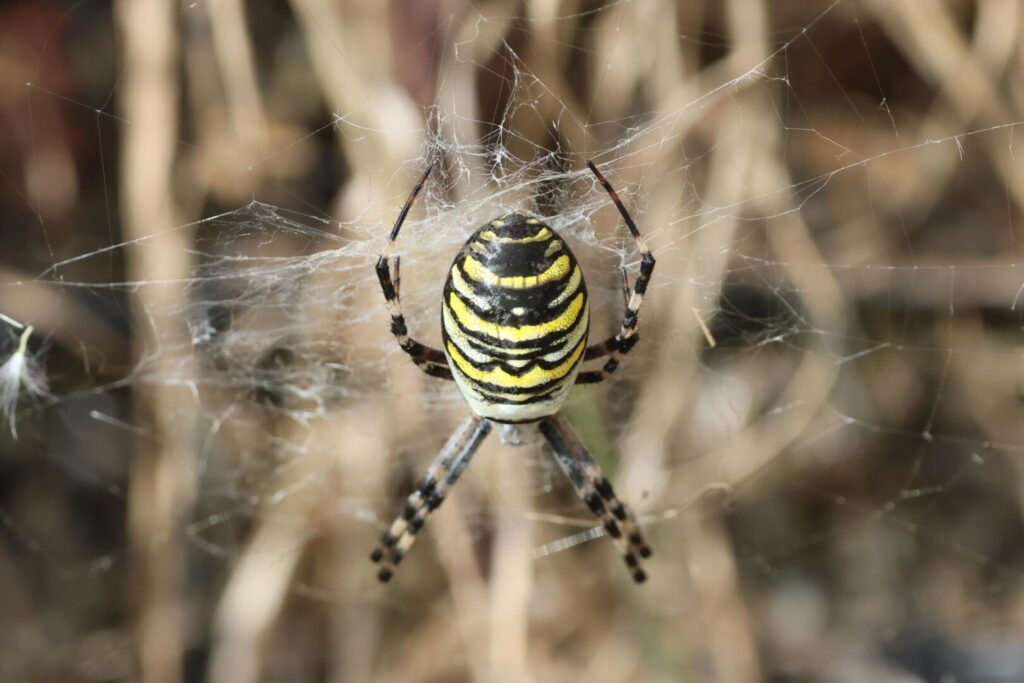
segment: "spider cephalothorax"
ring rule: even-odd
[[[615,542],[635,581],[647,579],[639,560],[652,554],[631,512],[617,499],[612,487],[569,425],[556,414],[574,384],[600,382],[617,369],[621,358],[636,344],[639,309],[656,262],[617,194],[591,161],[587,164],[610,195],[642,254],[640,272],[629,293],[620,332],[604,341],[588,346],[589,314],[587,292],[581,268],[565,241],[543,220],[516,212],[490,221],[471,235],[452,264],[443,292],[442,313],[443,351],[428,347],[410,338],[400,303],[399,258],[388,259],[408,211],[433,168],[429,166],[409,196],[375,267],[391,314],[392,331],[400,345],[420,368],[434,377],[454,379],[474,415],[466,420],[448,441],[372,554],[381,581],[388,581],[430,513],[439,506],[494,423],[536,422],[577,492]],[[607,358],[600,370],[580,372],[583,361]]]

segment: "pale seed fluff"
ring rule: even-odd
[[[30,325],[25,327],[20,336],[17,348],[0,366],[0,414],[8,419],[13,438],[17,439],[16,420],[16,410],[19,397],[22,392],[38,397],[46,394],[48,387],[44,371],[35,358],[28,354],[27,345],[34,328]]]

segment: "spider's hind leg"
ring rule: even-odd
[[[644,582],[648,576],[641,566],[641,558],[649,558],[652,553],[633,514],[617,497],[610,483],[569,425],[556,414],[539,422],[539,428],[551,446],[559,464],[571,481],[579,496],[601,522],[605,531],[616,545],[633,579],[638,583]]]
[[[448,488],[454,484],[465,469],[480,444],[490,431],[491,423],[485,419],[472,416],[460,425],[449,439],[405,503],[403,510],[384,533],[379,543],[370,556],[371,560],[379,565],[378,580],[388,582],[392,577],[396,567],[414,543],[417,534],[433,511],[443,502]]]

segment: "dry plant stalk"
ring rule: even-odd
[[[174,171],[177,148],[179,88],[177,78],[178,38],[175,29],[178,4],[170,0],[122,0],[116,7],[125,65],[120,92],[123,117],[132,124],[124,128],[121,186],[125,235],[129,242],[145,241],[128,252],[129,280],[156,283],[138,288],[133,302],[136,323],[135,356],[139,362],[161,344],[172,344],[186,353],[192,347],[183,321],[153,313],[179,307],[186,293],[180,284],[191,272],[187,233],[172,230],[183,222],[174,200]],[[186,386],[136,385],[135,390],[135,419],[146,435],[138,437],[130,490],[129,523],[135,565],[132,588],[135,611],[138,673],[141,679],[150,683],[172,683],[183,680],[183,655],[190,639],[184,525],[191,513],[195,494],[194,469],[197,401]],[[168,354],[155,361],[169,364],[181,361]]]

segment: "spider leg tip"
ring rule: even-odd
[[[383,558],[383,551],[379,548],[375,548],[371,554],[370,553],[370,558],[372,562],[377,563]]]
[[[387,568],[383,568],[379,570],[377,576],[378,580],[382,583],[388,583],[393,576],[393,571]]]
[[[641,569],[637,569],[632,575],[634,580],[637,584],[641,584],[647,581],[647,575],[645,571]]]

